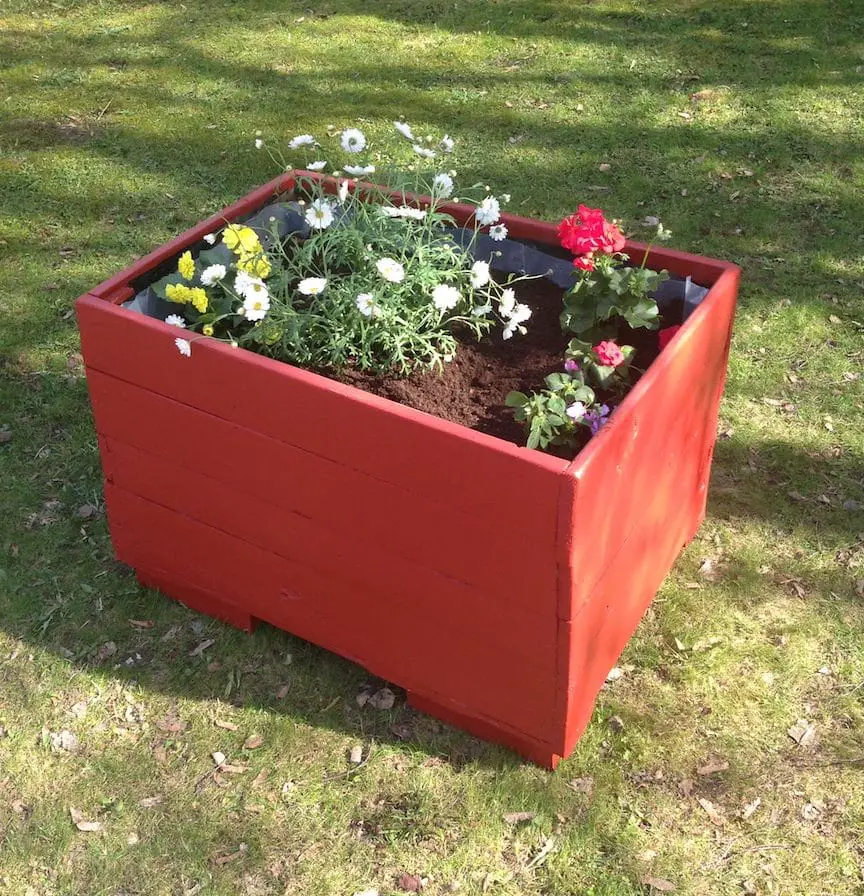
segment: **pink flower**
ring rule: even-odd
[[[577,256],[573,261],[573,265],[578,269],[586,271],[594,271],[595,266],[592,254],[581,256]]]
[[[617,344],[613,341],[601,341],[598,345],[594,346],[593,350],[598,359],[600,365],[605,366],[616,367],[622,364],[625,360],[625,356]]]
[[[579,372],[580,368],[580,364],[576,360],[572,359],[567,359],[564,363],[564,370],[568,373],[574,373]]]

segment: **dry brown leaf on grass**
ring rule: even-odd
[[[244,741],[243,748],[247,750],[253,750],[263,746],[264,740],[262,736],[258,734],[251,735]]]
[[[232,731],[237,731],[239,726],[231,722],[219,719],[214,719],[214,726],[227,730]]]
[[[383,711],[391,709],[395,703],[395,694],[389,688],[385,687],[377,691],[368,698],[368,703],[375,708]]]
[[[523,811],[521,812],[514,812],[503,815],[503,819],[507,824],[515,825],[532,821],[536,816],[537,812]]]
[[[677,889],[676,885],[667,879],[651,876],[642,877],[642,883],[650,888],[659,892],[671,892]]]
[[[55,752],[63,751],[76,753],[80,745],[76,735],[65,728],[59,732],[50,734],[51,746]]]
[[[760,798],[757,798],[749,803],[745,804],[741,811],[741,818],[745,820],[751,818],[760,806],[762,802]]]
[[[814,747],[817,743],[816,725],[804,719],[799,719],[795,724],[787,730],[788,735],[800,746],[805,749]]]
[[[240,843],[236,851],[229,853],[221,852],[214,856],[213,863],[219,867],[234,861],[242,856],[248,851],[248,847],[246,843]]]
[[[711,822],[717,826],[723,826],[726,820],[721,810],[710,801],[704,798],[699,798],[698,802],[699,804],[708,816]]]
[[[396,882],[397,888],[404,892],[417,893],[423,889],[424,883],[423,879],[416,875],[403,872],[398,877]]]
[[[139,629],[145,630],[153,628],[155,623],[151,620],[143,620],[129,619],[129,624],[133,627]],[[79,514],[80,516],[80,509]]]
[[[594,790],[594,781],[592,777],[588,776],[579,778],[571,780],[567,785],[577,793],[590,795]]]
[[[144,798],[138,801],[138,805],[143,808],[152,808],[161,805],[164,799],[163,795],[155,795],[155,796]]]
[[[189,652],[189,657],[195,657],[201,655],[215,643],[215,639],[207,639],[200,642],[193,650]]]
[[[86,820],[85,816],[77,808],[70,807],[69,811],[73,823],[78,830],[82,832],[99,832],[104,828],[101,822]]]
[[[707,763],[696,770],[699,776],[709,776],[729,769],[729,762],[713,756]]]

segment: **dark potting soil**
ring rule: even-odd
[[[515,390],[529,394],[542,388],[547,374],[563,370],[564,352],[572,334],[562,334],[559,320],[563,293],[560,288],[544,280],[529,280],[517,285],[517,299],[532,308],[532,317],[526,322],[527,334],[504,341],[498,326],[478,343],[470,334],[460,340],[455,359],[439,371],[416,372],[407,377],[392,375],[375,375],[355,370],[325,371],[332,378],[475,430],[521,445],[526,442],[523,427],[513,419],[513,410],[505,405],[506,394]],[[624,326],[618,342],[634,346],[634,380],[658,354],[656,331],[634,330]],[[681,307],[664,315],[664,326],[680,323]]]

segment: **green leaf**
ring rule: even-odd
[[[528,448],[533,449],[538,448],[540,441],[540,435],[538,430],[532,428],[530,432],[526,443]]]
[[[509,407],[521,408],[528,403],[529,399],[524,393],[517,391],[512,391],[505,397],[505,405]]]

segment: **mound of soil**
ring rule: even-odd
[[[562,333],[559,318],[562,307],[562,289],[544,280],[530,280],[519,285],[518,298],[532,309],[532,316],[526,324],[528,334],[503,341],[499,327],[477,343],[469,334],[460,344],[455,359],[439,371],[416,372],[407,378],[393,375],[375,375],[349,369],[325,372],[332,378],[469,428],[521,445],[526,442],[522,425],[515,422],[512,409],[505,406],[505,398],[510,391],[532,392],[542,388],[545,375],[563,370],[564,353],[571,335]],[[657,333],[644,330],[633,331],[626,327],[619,341],[635,346],[634,367],[643,371],[657,354]]]

